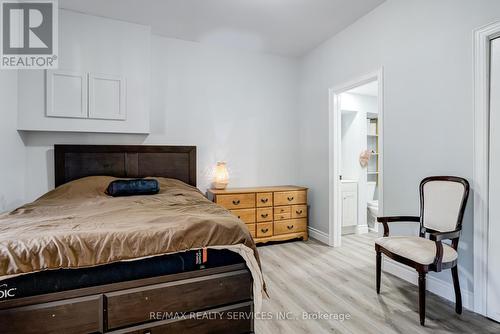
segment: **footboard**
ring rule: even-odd
[[[0,301],[0,327],[2,333],[153,333],[253,333],[253,299],[251,274],[244,264],[237,264],[228,266],[130,281],[16,299]]]

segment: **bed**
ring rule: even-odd
[[[226,210],[208,201],[196,188],[196,148],[191,146],[124,146],[56,145],[54,149],[56,188],[35,201],[0,217],[0,328],[2,333],[206,333],[253,333],[253,312],[259,308],[264,287],[255,245],[244,224]],[[159,180],[161,191],[154,195],[111,198],[103,192],[107,185],[118,178],[137,178],[152,177]]]

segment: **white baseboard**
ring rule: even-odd
[[[356,234],[358,230],[357,227],[357,225],[353,225],[349,226],[342,226],[341,230],[341,234],[342,236],[350,234]]]
[[[356,225],[356,233],[359,234],[364,234],[369,232],[369,230],[368,225]]]
[[[383,256],[383,263],[382,267],[384,272],[388,272],[417,286],[418,282],[418,274],[414,269],[394,261]],[[426,285],[427,290],[450,301],[455,302],[455,297],[453,284],[450,282],[445,282],[427,274]],[[469,310],[473,310],[473,294],[472,292],[461,289],[462,302],[463,307]],[[450,276],[451,278],[451,271]]]
[[[326,233],[316,229],[312,227],[308,227],[308,231],[309,237],[317,240],[323,243],[328,245],[329,243],[329,235]]]

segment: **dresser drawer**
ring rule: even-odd
[[[255,193],[250,193],[248,194],[239,194],[217,195],[216,203],[228,209],[234,209],[251,208],[255,207]]]
[[[97,295],[40,304],[9,309],[0,311],[0,330],[1,334],[12,333],[89,333],[102,332],[102,297]]]
[[[272,221],[273,219],[273,208],[271,207],[267,208],[258,208],[257,211],[256,218],[257,222],[261,222]]]
[[[253,333],[253,321],[251,316],[253,307],[251,302],[246,302],[209,310],[197,312],[191,317],[188,316],[169,319],[135,326],[129,329],[124,329],[108,333],[113,334],[169,334],[173,333],[192,334],[208,333],[227,334],[240,334]],[[161,314],[159,314],[160,319],[162,319]]]
[[[256,224],[246,224],[246,226],[248,229],[252,237],[255,238],[256,236]]]
[[[281,214],[291,214],[291,206],[281,206],[277,207],[274,207],[274,215]]]
[[[273,235],[273,223],[271,222],[267,223],[258,223],[256,228],[256,232],[257,238],[268,237]]]
[[[307,198],[306,191],[289,191],[287,192],[275,192],[274,195],[274,204],[277,206],[283,205],[300,204],[306,204],[307,202]]]
[[[272,207],[273,205],[273,194],[270,192],[266,192],[268,193],[257,193],[256,196],[256,203],[257,207]]]
[[[289,212],[285,212],[287,213],[278,213],[274,215],[274,220],[276,221],[290,219],[291,217],[291,213]]]
[[[291,210],[291,214],[292,214],[291,218],[303,218],[307,217],[307,205],[293,205]]]
[[[295,219],[287,220],[276,222],[274,224],[274,234],[277,235],[284,234],[301,232],[305,232],[307,227],[307,219],[302,218],[304,219]]]
[[[230,210],[233,214],[247,224],[255,223],[256,219],[255,214],[255,209],[251,208],[253,209],[244,209]]]
[[[210,308],[225,304],[248,300],[252,298],[252,290],[247,288],[251,283],[251,276],[248,270],[219,274],[159,284],[104,294],[107,301],[107,320],[109,329],[113,329],[150,321],[152,312],[190,312],[196,310]]]

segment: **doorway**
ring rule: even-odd
[[[496,257],[500,250],[498,241],[500,233],[498,201],[500,197],[500,175],[498,171],[500,167],[500,134],[499,130],[500,120],[500,21],[475,30],[474,43],[474,183],[474,241],[474,311],[500,322],[500,265]]]
[[[329,200],[330,222],[329,242],[331,246],[337,247],[341,246],[342,235],[351,234],[359,234],[378,231],[377,216],[381,215],[383,203],[382,189],[383,171],[383,85],[382,70],[355,79],[330,90],[330,166],[329,170],[330,178],[330,196]]]
[[[500,322],[500,263],[497,258],[500,251],[500,244],[498,241],[500,238],[500,207],[498,204],[500,200],[500,161],[500,63],[500,37],[491,41],[490,53],[490,118],[489,161],[489,223],[487,237],[488,235],[488,258],[487,260],[488,266],[486,306],[486,316]]]

